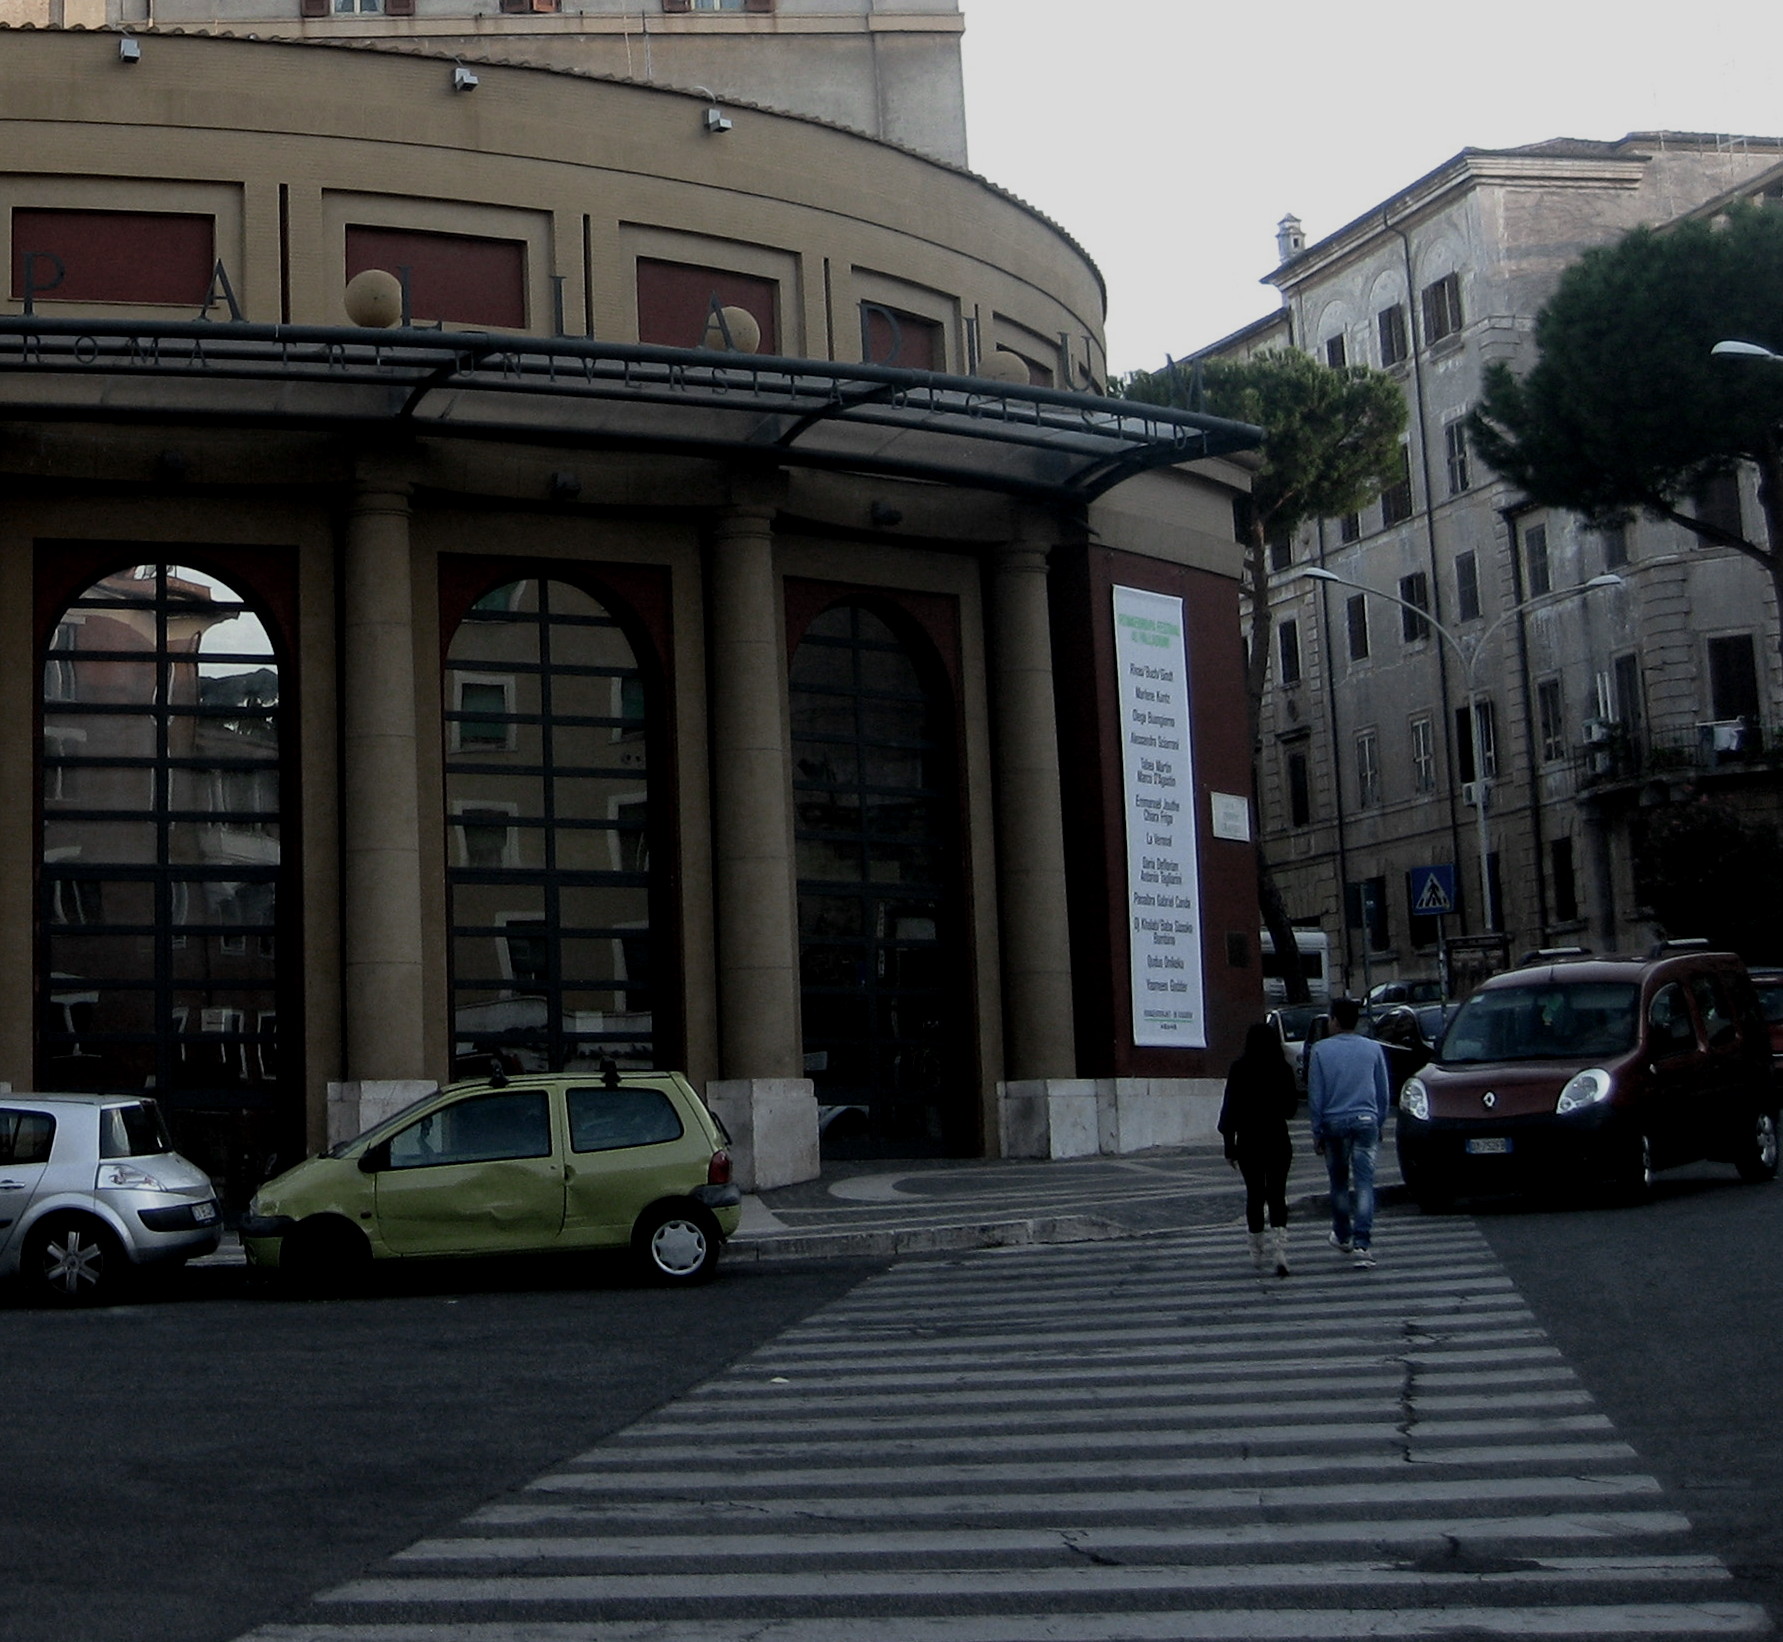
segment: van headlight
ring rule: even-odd
[[[1606,1070],[1593,1068],[1579,1072],[1569,1080],[1560,1093],[1556,1108],[1557,1114],[1564,1114],[1607,1100],[1613,1087],[1610,1075]]]
[[[1398,1104],[1402,1112],[1419,1121],[1429,1121],[1429,1098],[1427,1090],[1421,1079],[1414,1076],[1406,1081],[1400,1092]]]

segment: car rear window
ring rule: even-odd
[[[1481,990],[1467,1000],[1441,1040],[1441,1065],[1606,1056],[1632,1050],[1638,1038],[1638,986],[1629,982],[1548,982],[1543,984]]]
[[[685,1131],[673,1104],[659,1089],[597,1086],[570,1088],[567,1096],[572,1150],[579,1152],[605,1151],[666,1143],[679,1139]]]
[[[0,1108],[0,1165],[19,1165],[43,1163],[49,1161],[55,1130],[55,1119],[48,1113]]]
[[[166,1154],[174,1149],[158,1106],[150,1102],[140,1101],[101,1109],[99,1131],[99,1153],[101,1158],[125,1158]]]

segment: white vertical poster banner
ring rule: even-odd
[[[1199,864],[1189,688],[1182,599],[1116,585],[1113,590],[1117,684],[1121,718],[1128,877],[1133,1042],[1139,1046],[1205,1048],[1207,1044],[1199,901]]]

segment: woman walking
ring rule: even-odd
[[[1295,1079],[1274,1029],[1265,1022],[1249,1027],[1242,1054],[1229,1070],[1218,1128],[1223,1137],[1226,1159],[1241,1171],[1246,1186],[1246,1217],[1251,1258],[1258,1273],[1264,1272],[1272,1254],[1277,1277],[1288,1276],[1286,1185],[1293,1152],[1287,1124],[1299,1103]],[[1265,1210],[1269,1224],[1265,1241]]]

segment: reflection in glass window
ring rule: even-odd
[[[957,940],[957,826],[950,709],[944,688],[920,671],[913,651],[878,614],[860,605],[829,609],[808,627],[793,660],[790,687],[805,1065],[829,1114],[824,1136],[831,1149],[898,1147],[939,1150],[971,1146],[974,1115],[961,1057],[966,1024],[949,939]]]
[[[658,1089],[620,1087],[611,1089],[603,1087],[570,1088],[567,1098],[572,1150],[585,1153],[661,1144],[678,1140],[684,1131],[672,1102]]]
[[[446,788],[455,1055],[469,1068],[500,1054],[515,1069],[591,1068],[604,1056],[627,1065],[650,1067],[656,1059],[651,974],[646,691],[634,651],[615,619],[591,597],[565,582],[521,580],[494,589],[474,604],[452,637],[447,659]]]
[[[390,1167],[399,1169],[550,1156],[552,1149],[547,1095],[542,1091],[506,1091],[464,1099],[443,1107],[400,1130],[390,1141]]]
[[[48,981],[38,1019],[42,1076],[65,1089],[156,1089],[174,1110],[252,1101],[276,1075],[268,1022],[277,1014],[281,705],[279,665],[264,620],[235,590],[212,575],[185,566],[151,563],[124,568],[90,585],[57,619],[44,662],[40,965]]]

